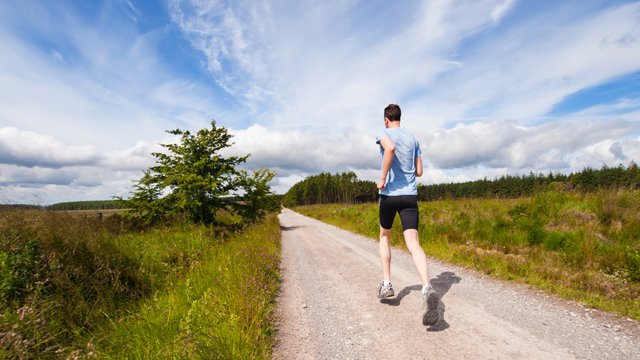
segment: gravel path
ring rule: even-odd
[[[283,284],[278,307],[278,341],[273,353],[276,359],[640,359],[640,323],[581,306],[523,286],[496,280],[473,271],[429,259],[429,267],[432,285],[440,295],[438,322],[432,326],[423,326],[419,278],[409,254],[394,248],[392,254],[392,280],[397,296],[384,300],[376,299],[376,288],[381,276],[377,242],[284,209],[279,217],[282,228],[282,260]]]

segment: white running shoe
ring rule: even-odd
[[[390,283],[386,286],[385,287],[384,282],[381,282],[378,288],[378,298],[385,298],[394,296],[394,291],[391,283]]]

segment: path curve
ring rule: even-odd
[[[274,359],[640,359],[640,322],[584,307],[524,286],[496,280],[473,271],[429,259],[429,268],[433,286],[440,295],[438,322],[432,326],[423,326],[422,319],[419,277],[408,253],[396,249],[392,250],[392,280],[397,296],[382,301],[374,296],[381,274],[377,242],[285,209],[279,216],[282,229],[282,289],[278,302],[277,344],[274,350]]]

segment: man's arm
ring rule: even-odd
[[[421,156],[417,156],[415,162],[415,166],[416,172],[415,172],[417,177],[421,177],[423,173],[423,168],[422,163]]]
[[[380,140],[380,145],[384,148],[384,153],[382,163],[381,177],[377,184],[377,189],[383,189],[386,184],[386,180],[387,176],[392,164],[394,156],[395,150],[395,145],[388,136],[386,136]]]

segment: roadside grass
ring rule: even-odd
[[[80,358],[96,356],[118,358],[151,358],[244,357],[248,348],[252,358],[264,358],[271,348],[271,330],[268,319],[278,283],[279,229],[275,215],[241,232],[233,232],[222,226],[201,226],[178,221],[143,231],[130,231],[115,214],[102,220],[60,212],[29,210],[2,210],[0,214],[0,358]]]
[[[130,315],[113,320],[109,327],[95,335],[96,352],[102,357],[115,359],[188,358],[219,359],[265,359],[270,357],[273,342],[272,313],[279,284],[279,263],[280,229],[276,215],[271,215],[264,223],[256,225],[225,243],[209,248],[201,259],[193,264],[190,273],[163,291],[157,292]]]
[[[596,193],[584,194],[550,191],[540,193],[532,197],[513,199],[474,199],[446,200],[420,203],[420,240],[428,255],[471,268],[503,279],[523,282],[595,308],[599,308],[640,320],[640,191],[605,190]],[[295,210],[318,219],[377,240],[379,233],[377,204],[360,204],[356,205],[330,204],[296,207]],[[391,241],[394,246],[404,247],[400,223],[395,219]]]

